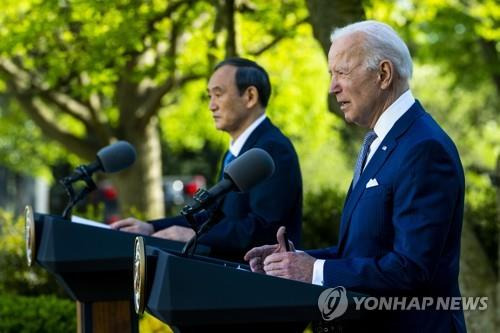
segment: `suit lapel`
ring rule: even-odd
[[[270,120],[266,117],[262,122],[262,123],[257,126],[247,139],[242,148],[238,156],[239,156],[250,149],[253,148],[260,137],[273,126]]]
[[[273,125],[267,117],[262,123],[258,125],[250,135],[243,146],[238,156],[255,146],[256,143],[259,138],[265,131]],[[219,171],[218,173],[219,177],[217,181],[222,179],[223,175],[223,171],[224,163],[226,156],[230,150],[227,150],[222,157],[219,164]]]
[[[267,131],[273,126],[270,120],[266,117],[262,123],[257,126],[247,139],[245,143],[239,153],[238,156],[242,154],[255,146],[259,138]],[[220,181],[223,176],[223,166],[225,158],[229,151],[227,151],[223,156],[222,160],[220,163],[221,168],[220,175]],[[221,204],[224,203],[227,196],[223,196],[220,200]]]
[[[361,196],[365,190],[366,183],[377,174],[381,167],[382,167],[398,144],[398,138],[405,133],[414,121],[416,119],[425,113],[422,107],[417,100],[408,111],[397,121],[381,143],[369,162],[359,179],[356,187],[352,189],[352,184],[347,196],[343,211],[339,236],[339,249],[345,239],[350,223],[353,212]]]

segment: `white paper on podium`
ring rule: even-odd
[[[102,223],[90,220],[77,216],[72,216],[72,217],[71,221],[73,222],[82,224],[90,226],[103,228],[108,229],[110,229],[110,226],[104,223]]]

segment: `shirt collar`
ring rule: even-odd
[[[397,121],[415,102],[415,100],[410,90],[407,90],[381,114],[375,125],[373,130],[377,135],[377,139],[382,141]]]
[[[266,118],[266,114],[263,114],[258,118],[248,127],[245,130],[235,141],[231,140],[229,149],[232,155],[236,157],[238,156],[240,152],[248,138],[251,134]]]

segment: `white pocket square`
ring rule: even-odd
[[[367,188],[369,188],[374,187],[379,185],[376,179],[374,178],[372,179],[371,179],[367,182],[366,187]]]

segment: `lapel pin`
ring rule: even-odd
[[[382,148],[382,150],[386,151],[387,150],[387,146],[384,145]]]

